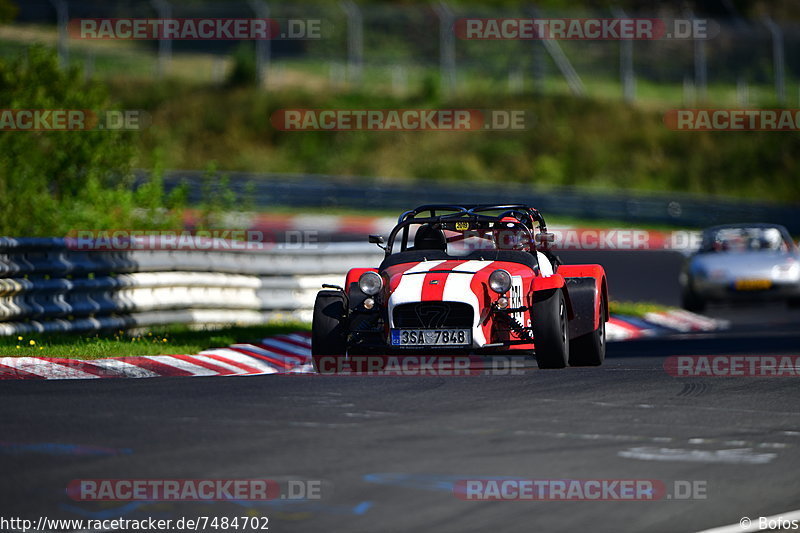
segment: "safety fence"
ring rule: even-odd
[[[100,76],[178,77],[221,83],[232,73],[235,60],[251,66],[253,80],[265,87],[279,87],[302,79],[311,86],[338,90],[347,87],[410,95],[437,85],[444,96],[481,90],[510,93],[567,91],[571,94],[630,100],[645,99],[677,105],[724,100],[741,106],[773,104],[794,105],[798,98],[797,80],[800,75],[800,34],[791,16],[774,21],[765,14],[782,10],[754,7],[740,12],[732,2],[719,2],[712,8],[695,1],[697,13],[663,3],[647,11],[645,2],[621,2],[617,9],[567,7],[568,2],[516,2],[454,2],[336,2],[268,0],[175,2],[168,0],[27,0],[18,3],[19,11],[7,33],[10,47],[33,37],[56,42],[64,64],[84,64],[87,72]],[[121,46],[96,46],[71,30],[70,21],[78,19],[247,19],[255,17],[281,21],[283,33],[271,40],[250,42],[233,39],[167,38],[114,43]],[[679,18],[684,24],[673,29],[702,26],[701,34],[649,39],[590,38],[532,39],[507,34],[477,38],[459,30],[461,20],[542,19],[606,20],[655,17],[668,21]],[[639,5],[642,11],[619,9]]]
[[[135,239],[129,240],[127,249],[113,251],[76,249],[75,242],[67,238],[0,238],[0,336],[35,332],[82,332],[177,323],[192,324],[256,324],[277,318],[309,320],[316,292],[323,283],[341,284],[345,272],[354,265],[375,266],[383,255],[373,244],[331,243],[288,249],[284,245],[238,246],[230,241],[189,238],[181,241],[180,246],[146,247]]]

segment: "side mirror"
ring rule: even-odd
[[[382,235],[369,235],[368,239],[369,243],[375,244],[379,247],[384,250],[386,250],[385,241]]]
[[[554,242],[556,236],[552,233],[539,233],[534,236],[536,237],[535,238],[537,243],[550,243]]]

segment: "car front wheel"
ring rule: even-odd
[[[539,301],[535,301],[533,305],[533,324],[535,355],[539,369],[557,369],[564,368],[567,364],[569,356],[569,343],[566,304],[562,290],[555,290],[551,295]]]
[[[346,311],[347,307],[345,295],[341,291],[329,290],[323,290],[318,293],[314,306],[312,328],[312,358],[315,370],[320,373],[335,373],[341,360],[345,357],[347,350],[347,342]]]

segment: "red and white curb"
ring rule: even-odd
[[[227,376],[314,372],[311,362],[311,343],[309,333],[301,332],[264,338],[260,342],[234,344],[226,348],[209,349],[194,355],[133,356],[90,360],[81,360],[47,357],[10,357],[0,358],[0,379],[74,379]],[[692,331],[709,331],[727,328],[726,322],[679,310],[656,313],[649,313],[642,319],[617,316],[612,316],[606,327],[608,342],[620,341]]]
[[[235,344],[225,348],[207,350],[195,355],[134,356],[91,360],[80,360],[45,357],[10,357],[0,358],[0,379],[76,379],[170,377],[233,376],[283,373],[312,372],[310,337],[306,332],[268,337],[255,344]]]
[[[642,318],[637,318],[622,316],[611,316],[606,326],[606,333],[608,341],[620,341],[651,337],[660,337],[671,334],[708,331],[717,331],[726,329],[730,326],[729,321],[711,318],[679,309],[675,309],[666,311],[646,313]]]

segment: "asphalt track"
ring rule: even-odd
[[[603,367],[550,371],[528,370],[521,375],[461,377],[367,377],[261,376],[230,378],[165,378],[130,380],[7,382],[0,385],[0,419],[1,517],[144,518],[268,515],[270,532],[297,531],[692,531],[800,509],[800,397],[797,378],[674,378],[663,370],[665,356],[681,354],[797,354],[800,342],[799,322],[773,305],[768,312],[727,308],[715,312],[740,316],[755,313],[773,317],[756,325],[738,319],[735,329],[720,336],[698,335],[612,344]],[[321,480],[321,500],[295,502],[286,500],[256,503],[104,503],[71,501],[64,492],[70,480],[90,478],[253,478]],[[493,477],[540,479],[658,479],[672,489],[676,480],[698,482],[705,487],[705,498],[631,502],[464,502],[452,493],[455,480]],[[608,264],[609,276],[624,276],[625,263]],[[628,257],[629,265],[658,259],[658,254]],[[654,294],[668,282],[663,276],[645,286]]]

